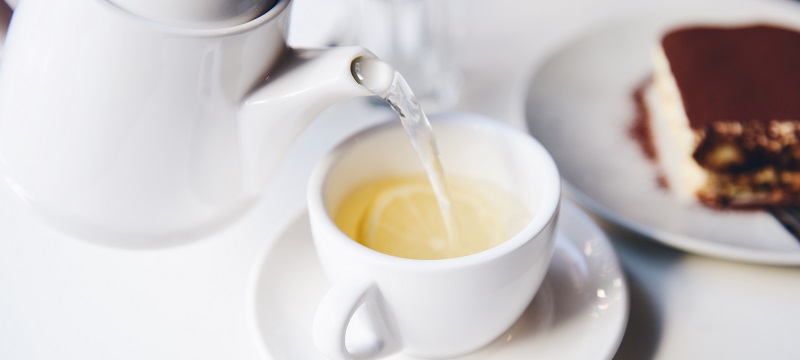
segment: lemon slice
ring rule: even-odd
[[[377,187],[381,190],[375,192],[371,202],[364,212],[357,237],[362,244],[380,252],[400,257],[416,259],[441,259],[469,255],[494,246],[504,240],[503,220],[495,205],[484,196],[480,187],[472,187],[460,182],[448,182],[454,237],[450,237],[435,193],[425,178],[402,178],[387,182]]]
[[[390,255],[414,259],[438,259],[458,257],[473,254],[494,247],[516,234],[530,221],[531,215],[522,203],[511,194],[493,184],[475,179],[453,176],[447,177],[447,186],[450,194],[451,228],[453,236],[449,236],[436,196],[426,176],[422,175],[389,177],[367,182],[343,198],[332,218],[344,234],[365,246]]]
[[[374,199],[371,205],[367,210],[361,224],[359,238],[363,244],[375,250],[392,255],[409,258],[436,258],[438,254],[446,253],[450,245],[447,231],[436,197],[431,188],[416,184],[405,183],[397,187],[391,187],[379,193]]]

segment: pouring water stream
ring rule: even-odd
[[[390,65],[376,58],[360,57],[352,62],[351,71],[356,81],[387,102],[398,115],[405,130],[409,137],[414,148],[422,163],[437,200],[448,237],[448,242],[452,249],[457,237],[451,206],[450,195],[445,182],[444,172],[439,151],[436,144],[431,125],[421,106],[403,76]]]

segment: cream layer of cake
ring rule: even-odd
[[[650,118],[652,133],[652,139],[663,175],[671,191],[679,198],[686,201],[696,199],[696,195],[704,186],[708,177],[707,172],[693,159],[693,154],[698,142],[696,136],[689,123],[677,85],[670,69],[668,61],[662,47],[655,47],[651,53],[654,69],[652,85],[646,88],[644,97]]]

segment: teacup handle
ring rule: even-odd
[[[313,330],[314,341],[318,349],[324,354],[332,359],[343,360],[354,360],[375,359],[390,355],[401,348],[401,344],[389,325],[379,289],[371,280],[361,280],[340,282],[334,285],[323,298],[319,306],[314,319]],[[363,306],[366,312],[370,326],[369,336],[363,336],[356,349],[352,351],[347,348],[345,340],[348,328],[352,326],[353,317],[358,309]]]

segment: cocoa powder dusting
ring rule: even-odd
[[[659,188],[669,189],[668,181],[661,170],[657,161],[658,157],[653,138],[651,120],[645,99],[645,92],[652,82],[652,76],[648,76],[637,85],[632,93],[632,97],[634,108],[634,115],[633,120],[628,130],[629,135],[638,143],[643,155],[655,165],[657,169],[656,182]]]
[[[657,154],[654,143],[651,127],[649,113],[645,101],[645,91],[651,82],[652,76],[648,76],[634,88],[632,95],[634,107],[634,116],[633,121],[628,131],[630,136],[637,141],[640,146],[643,153],[647,158],[653,161],[657,161]]]
[[[756,24],[742,27],[694,26],[672,30],[662,38],[661,44],[681,95],[690,126],[695,129],[701,129],[717,121],[762,121],[792,119],[800,119],[800,40],[800,33],[792,29],[766,24]]]
[[[657,184],[660,188],[667,189],[669,188],[669,183],[667,179],[663,174],[659,173],[656,180]]]

